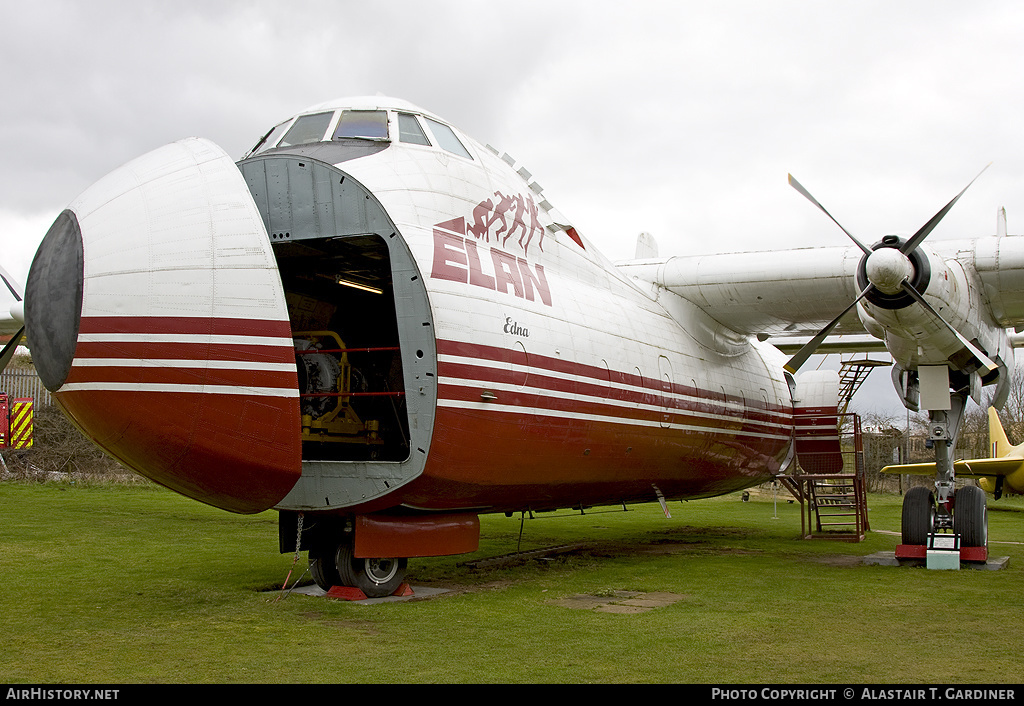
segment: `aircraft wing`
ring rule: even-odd
[[[1000,408],[1005,401],[1014,367],[1013,348],[1024,342],[1007,329],[1024,330],[1024,237],[1001,235],[921,244],[956,198],[910,239],[886,236],[869,247],[859,241],[847,246],[633,260],[617,264],[622,273],[660,299],[670,299],[670,293],[698,308],[728,330],[770,342],[792,356],[785,368],[795,373],[813,353],[889,351],[894,363],[898,392],[910,408],[917,409],[919,396],[916,371],[920,366],[949,367],[953,386],[970,390],[970,396],[980,403],[982,385],[997,385],[993,403]]]
[[[854,246],[670,257],[617,263],[620,271],[634,279],[651,282],[685,298],[729,328],[742,334],[793,337],[812,335],[851,304],[859,293],[857,278],[863,253]],[[935,242],[931,260],[932,279],[942,276],[945,282],[966,272],[965,283],[980,290],[971,306],[1000,328],[1024,328],[1024,236],[1005,236]],[[865,328],[854,309],[841,318],[834,334],[865,334]],[[942,264],[951,265],[951,272],[941,272]]]
[[[1024,465],[1024,458],[1003,457],[1001,458],[993,458],[955,461],[954,466],[955,473],[959,476],[974,478],[1006,476],[1019,469]],[[882,468],[880,472],[888,474],[901,474],[934,476],[936,471],[936,463],[918,463],[916,464],[893,465]]]
[[[813,335],[847,307],[857,296],[855,277],[862,252],[855,247],[832,247],[674,257],[658,260],[640,260],[619,264],[619,269],[630,278],[654,283],[691,302],[727,328],[746,335],[797,337]],[[835,330],[836,334],[864,334],[865,330],[856,312],[851,310],[844,316]]]
[[[22,326],[22,324],[9,315],[5,314],[0,316],[0,337],[5,338],[9,336],[12,336],[20,330]]]

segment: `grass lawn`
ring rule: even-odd
[[[481,549],[476,555],[410,560],[410,583],[453,589],[435,598],[366,606],[276,591],[292,566],[293,556],[278,554],[276,512],[243,517],[210,508],[155,487],[92,487],[1,483],[0,565],[6,586],[0,598],[0,671],[6,683],[480,683],[502,682],[864,683],[988,683],[1020,681],[1024,632],[1017,607],[1024,567],[1024,502],[1018,499],[989,500],[991,554],[1012,557],[1003,571],[944,571],[862,565],[861,556],[897,546],[901,498],[874,494],[869,500],[872,531],[863,543],[800,539],[800,508],[764,494],[742,503],[738,495],[670,505],[671,520],[654,504],[622,511],[538,516],[525,522],[521,549],[587,541],[581,551],[511,567],[469,568],[462,562],[516,551],[521,518],[483,516]],[[630,615],[569,608],[557,601],[576,594],[608,595],[614,591],[666,592],[679,595],[672,604]],[[307,568],[303,555],[292,579]]]

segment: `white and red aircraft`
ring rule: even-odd
[[[954,441],[965,399],[991,384],[1002,398],[1014,363],[1006,327],[1024,325],[1024,237],[995,237],[929,246],[922,243],[955,200],[908,241],[889,235],[874,244],[789,251],[659,259],[646,238],[632,262],[612,265],[553,207],[529,172],[430,113],[400,100],[358,97],[314,106],[275,126],[237,163],[210,141],[190,138],[158,149],[110,173],[73,201],[52,225],[39,247],[13,320],[23,324],[38,373],[61,407],[93,441],[128,467],[177,492],[232,512],[280,511],[280,551],[308,549],[314,577],[321,586],[356,586],[370,596],[391,593],[404,576],[407,558],[470,552],[478,546],[479,514],[707,497],[759,484],[782,472],[806,448],[805,467],[837,454],[835,373],[793,374],[829,332],[867,332],[882,340],[894,359],[893,379],[906,406],[930,410],[936,442]],[[952,468],[945,443],[937,443],[937,493],[905,508],[918,535],[953,523]],[[789,361],[768,339],[819,333]]]

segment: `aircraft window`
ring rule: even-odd
[[[387,111],[353,110],[344,110],[337,128],[332,139],[354,138],[384,140],[388,139]]]
[[[333,112],[326,112],[310,115],[300,116],[281,141],[279,146],[288,146],[321,141],[333,116]]]
[[[264,135],[250,151],[249,155],[256,154],[272,147],[284,129],[290,123],[290,119],[277,125]]]
[[[446,125],[425,117],[426,120],[438,144],[445,150],[457,155],[467,158],[472,159],[470,154],[455,134],[453,130]]]
[[[415,116],[411,114],[403,113],[398,113],[398,123],[400,135],[400,142],[430,146],[430,143]]]

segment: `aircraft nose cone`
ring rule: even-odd
[[[301,474],[300,414],[294,352],[286,301],[269,239],[247,185],[231,158],[212,142],[192,138],[159,148],[123,165],[87,188],[56,220],[43,239],[29,273],[24,297],[26,334],[39,375],[55,401],[92,441],[126,466],[170,489],[220,508],[245,513],[264,511],[282,499]]]
[[[75,213],[66,209],[56,219],[44,237],[33,261],[26,284],[24,308],[26,332],[32,347],[33,361],[39,376],[48,390],[55,391],[64,384],[70,371],[78,337],[83,297],[83,248],[82,233]]]

